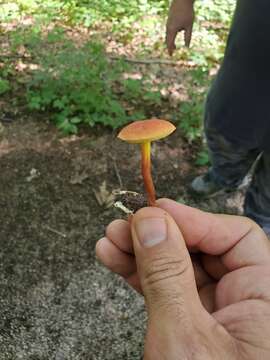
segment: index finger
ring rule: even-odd
[[[262,229],[252,221],[245,217],[228,215],[212,214],[184,205],[168,199],[161,199],[157,201],[157,206],[168,212],[174,219],[182,233],[188,247],[194,247],[206,254],[219,256],[223,255],[223,259],[227,268],[231,270],[245,266],[265,264],[270,262],[270,245],[268,240]]]

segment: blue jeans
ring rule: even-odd
[[[244,210],[245,214],[256,221],[270,234],[270,85],[270,73],[269,69],[270,59],[270,27],[269,22],[270,0],[238,0],[228,40],[224,58],[220,69],[208,95],[205,112],[205,131],[212,161],[212,167],[210,174],[216,182],[224,186],[233,187],[239,185],[254,163],[255,165],[252,181],[245,198]]]
[[[254,220],[264,229],[266,233],[270,235],[270,153],[259,149],[240,146],[230,142],[218,131],[214,127],[212,121],[212,116],[206,104],[205,121],[205,130],[212,166],[210,170],[211,176],[215,182],[225,187],[235,188],[240,184],[251,168],[254,165],[252,180],[245,197],[244,208],[244,214]]]

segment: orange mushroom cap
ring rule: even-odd
[[[176,128],[173,124],[168,121],[164,120],[158,119],[153,118],[148,120],[136,121],[128,125],[122,129],[118,135],[118,138],[129,143],[140,143],[154,141],[165,137],[171,134]]]

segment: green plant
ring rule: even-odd
[[[5,79],[0,77],[0,95],[6,92],[10,89],[10,85],[8,80]]]
[[[145,14],[152,15],[163,14],[169,5],[167,0],[131,0],[127,2],[123,0],[44,0],[17,0],[13,1],[9,0],[3,0],[1,6],[0,20],[6,21],[18,18],[20,16],[33,16],[37,20],[45,22],[54,21],[59,21],[67,23],[65,24],[90,26],[104,20],[111,22],[117,27],[117,25],[126,26],[132,26],[133,22],[139,20]]]
[[[196,140],[201,139],[202,135],[202,124],[204,109],[204,103],[207,90],[209,86],[210,81],[208,71],[204,70],[204,68],[199,68],[189,72],[190,79],[188,91],[189,99],[180,105],[180,120],[179,125],[183,132],[185,136],[190,143]]]
[[[199,166],[204,166],[209,165],[210,161],[209,156],[207,149],[203,148],[202,150],[197,153],[197,158],[196,156],[195,164]]]
[[[203,105],[198,97],[194,93],[193,99],[181,105],[180,114],[181,121],[180,123],[180,127],[183,131],[185,136],[189,142],[191,142],[199,138],[201,138],[202,130]]]
[[[125,112],[114,93],[112,88],[113,82],[120,77],[118,63],[111,67],[106,58],[101,45],[93,42],[85,44],[82,48],[76,49],[75,45],[66,40],[63,47],[51,57],[51,55],[43,57],[40,66],[40,70],[36,71],[29,87],[27,96],[30,109],[41,110],[54,110],[53,117],[58,127],[65,132],[76,132],[78,123],[84,123],[92,126],[97,123],[100,123],[114,127],[118,127],[126,121]]]
[[[39,67],[33,74],[32,80],[28,86],[27,95],[28,105],[31,110],[52,111],[52,117],[58,127],[66,133],[76,133],[79,124],[85,124],[92,126],[99,124],[116,128],[131,120],[144,115],[142,111],[129,114],[125,108],[125,103],[133,103],[141,99],[145,106],[154,102],[160,102],[160,92],[151,90],[149,83],[143,80],[129,79],[124,79],[123,73],[128,71],[127,65],[120,61],[110,61],[106,55],[103,46],[100,42],[91,41],[79,47],[62,35],[56,28],[53,32],[48,34],[45,39],[41,39],[39,44],[40,50]],[[43,44],[43,52],[40,44]],[[55,40],[57,45],[55,48]]]

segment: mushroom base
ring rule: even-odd
[[[124,212],[124,213],[129,214],[129,215],[134,213],[140,209],[144,207],[148,206],[147,199],[143,194],[140,194],[136,192],[130,191],[119,191],[114,193],[116,201],[113,205],[118,208]]]

